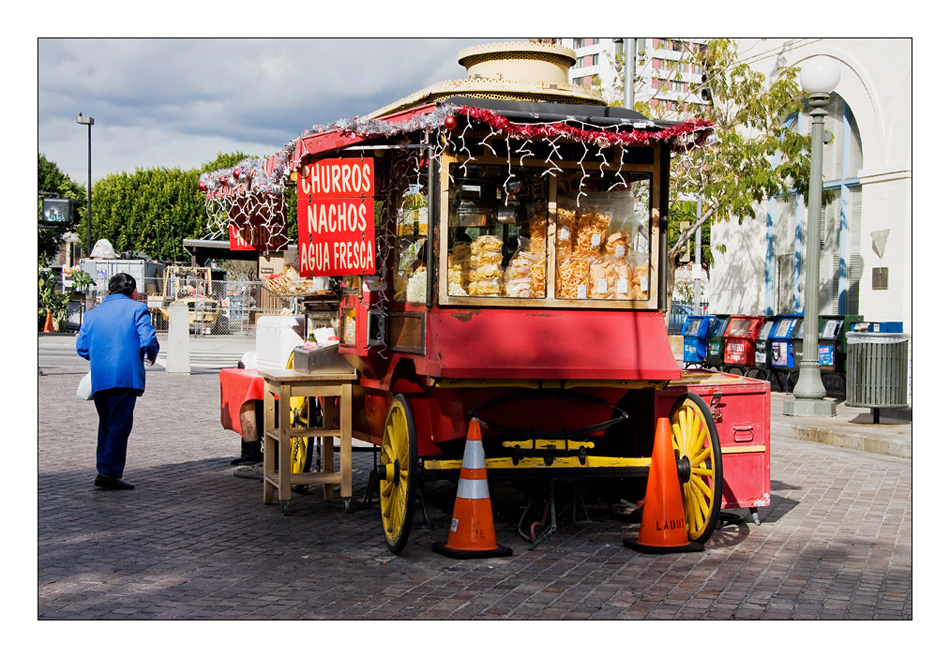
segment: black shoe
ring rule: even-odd
[[[115,490],[126,490],[135,489],[134,485],[127,483],[120,479],[99,474],[94,481],[94,486],[106,489]]]

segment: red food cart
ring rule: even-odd
[[[661,308],[667,283],[666,256],[670,162],[672,150],[700,146],[710,127],[704,123],[653,122],[635,111],[606,106],[444,95],[358,121],[344,122],[303,134],[281,155],[297,186],[300,275],[338,277],[340,352],[359,372],[353,395],[354,435],[380,448],[379,487],[383,531],[390,550],[399,553],[409,537],[417,495],[428,481],[458,477],[469,420],[480,421],[489,480],[599,481],[640,488],[649,469],[657,417],[670,417],[690,539],[704,543],[715,530],[721,505],[755,507],[768,504],[768,391],[764,383],[720,373],[692,371],[688,380],[673,357]],[[739,448],[751,436],[757,461],[753,485],[734,483],[726,467],[739,452],[722,454],[720,428],[725,417]]]

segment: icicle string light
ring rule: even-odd
[[[241,208],[248,198],[262,193],[282,197],[284,184],[290,174],[309,153],[307,146],[307,137],[334,131],[363,138],[388,137],[420,132],[437,135],[433,156],[437,159],[449,144],[448,135],[457,126],[454,117],[466,117],[459,136],[460,171],[467,176],[467,164],[476,158],[468,148],[465,136],[475,123],[488,127],[490,132],[480,143],[497,155],[488,138],[502,135],[509,144],[507,155],[510,167],[513,154],[509,145],[512,138],[523,142],[514,153],[521,165],[532,153],[527,147],[527,142],[543,140],[548,147],[546,176],[564,172],[557,164],[562,156],[558,146],[568,140],[583,144],[587,155],[591,146],[596,146],[602,175],[607,162],[602,150],[614,146],[620,147],[622,162],[628,146],[668,142],[674,151],[681,152],[702,146],[712,125],[709,121],[693,120],[659,129],[650,121],[609,127],[590,126],[576,119],[566,121],[517,123],[490,110],[475,107],[439,104],[428,112],[415,115],[401,122],[378,119],[345,119],[323,126],[315,126],[285,145],[282,150],[267,160],[247,159],[235,167],[201,174],[198,185],[206,195],[210,230],[213,235],[227,235],[226,217],[235,216],[238,224],[243,216],[250,217],[250,210]],[[263,222],[270,230],[276,230],[282,222]],[[621,180],[615,185],[624,184],[619,169],[616,173]],[[585,168],[583,179],[589,176]]]

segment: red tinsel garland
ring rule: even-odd
[[[633,144],[645,144],[657,141],[667,141],[714,126],[710,121],[693,119],[657,131],[633,130],[626,132],[599,130],[586,130],[574,127],[562,122],[542,124],[516,124],[489,110],[464,106],[457,109],[460,114],[488,125],[493,129],[517,138],[528,139],[539,137],[551,138],[562,137],[581,142],[597,143],[602,146],[618,144],[626,145]]]

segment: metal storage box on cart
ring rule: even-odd
[[[743,366],[743,375],[755,364],[755,343],[764,318],[759,316],[746,316],[736,315],[731,318],[724,334],[725,341],[724,362],[726,366]]]
[[[705,315],[701,316],[691,315],[686,318],[682,330],[684,363],[705,364],[707,356],[707,336],[711,322],[716,317]]]
[[[707,357],[706,364],[710,366],[719,367],[723,366],[724,360],[725,340],[724,336],[730,317],[729,315],[717,315],[710,321],[710,327],[707,337]]]
[[[758,508],[770,506],[770,430],[771,388],[768,382],[750,379],[731,374],[695,371],[684,371],[679,381],[673,381],[655,397],[655,413],[659,415],[668,414],[671,406],[686,391],[699,395],[708,406],[718,433],[721,447],[724,483],[722,509],[748,509],[758,525]]]

